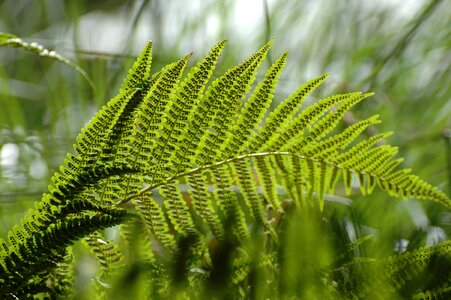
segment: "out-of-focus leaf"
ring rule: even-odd
[[[93,89],[95,89],[93,83],[91,79],[88,75],[81,67],[67,59],[63,57],[55,51],[44,48],[43,46],[35,42],[29,43],[24,41],[18,37],[10,33],[0,32],[0,46],[5,47],[9,47],[18,48],[30,51],[39,55],[53,59],[63,63],[72,68],[83,76],[88,82]]]

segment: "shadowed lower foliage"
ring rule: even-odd
[[[362,134],[369,127],[380,122],[376,115],[340,130],[339,125],[345,113],[372,93],[347,93],[324,98],[309,106],[301,107],[305,98],[327,78],[325,74],[305,83],[273,110],[269,110],[277,83],[286,63],[287,52],[277,58],[258,83],[254,85],[257,71],[268,53],[272,41],[238,65],[212,81],[213,71],[227,42],[223,41],[216,45],[203,60],[183,74],[191,55],[186,56],[151,75],[151,42],[146,46],[129,72],[117,96],[108,102],[82,130],[77,139],[75,154],[69,154],[60,169],[53,177],[48,191],[23,220],[8,233],[8,241],[0,241],[0,282],[2,299],[40,296],[59,297],[74,296],[71,244],[82,237],[97,259],[100,271],[93,284],[90,297],[128,299],[180,297],[201,298],[208,296],[229,298],[260,299],[269,297],[338,298],[445,298],[451,294],[449,270],[451,245],[449,241],[386,258],[366,257],[359,247],[372,236],[363,236],[354,241],[348,239],[335,203],[328,201],[342,186],[348,194],[357,181],[362,194],[370,194],[376,187],[399,199],[412,197],[438,202],[449,209],[451,201],[444,193],[399,166],[403,160],[395,157],[397,148],[383,143],[389,132],[368,137]],[[108,241],[103,237],[102,229],[120,224],[120,241]]]

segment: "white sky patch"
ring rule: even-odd
[[[220,23],[219,18],[216,14],[211,14],[213,15],[209,15],[206,20],[206,35],[211,38],[218,36],[219,31],[220,27]]]
[[[121,53],[123,50],[123,39],[128,33],[128,26],[125,22],[127,19],[122,12],[117,14],[118,15],[105,13],[99,11],[95,11],[90,13],[89,13],[80,18],[77,30],[78,32],[78,38],[82,49],[91,51]]]
[[[399,254],[404,253],[407,249],[407,247],[409,243],[409,241],[404,239],[400,239],[400,240],[395,241],[395,245],[394,250]]]
[[[235,4],[232,23],[237,24],[237,28],[239,28],[240,35],[245,35],[250,34],[254,32],[257,25],[261,24],[261,17],[264,16],[264,11],[263,2],[260,0],[249,0],[245,1],[235,1]]]
[[[19,158],[19,146],[16,144],[12,143],[8,143],[2,146],[0,153],[0,163],[2,167],[2,169],[13,169],[17,166]]]
[[[21,182],[25,182],[20,177],[18,173],[19,161],[19,153],[20,149],[18,145],[13,143],[6,143],[1,147],[0,152],[0,178],[2,177],[9,181],[13,181],[18,183]]]
[[[426,244],[427,246],[431,246],[439,243],[444,241],[448,239],[448,238],[445,232],[442,228],[434,226],[431,226],[428,230],[428,234],[426,240]]]
[[[409,206],[408,207],[407,211],[410,215],[412,221],[418,229],[424,229],[428,228],[429,224],[429,220],[424,209],[418,202],[413,201],[404,202],[403,205]]]
[[[29,175],[35,179],[42,179],[47,177],[48,173],[48,167],[46,161],[39,157],[36,158],[30,162],[29,171]]]
[[[261,34],[265,32],[265,21],[264,0],[239,0],[229,1],[223,12],[213,9],[207,14],[202,10],[209,9],[212,2],[201,0],[193,0],[188,3],[183,1],[166,1],[159,3],[156,7],[161,15],[161,23],[157,24],[151,21],[154,15],[149,9],[145,9],[133,31],[134,37],[130,44],[125,45],[132,26],[131,22],[138,12],[140,5],[138,1],[132,6],[124,6],[114,12],[93,11],[80,17],[77,29],[77,38],[81,49],[88,51],[114,53],[122,53],[132,51],[138,54],[144,44],[151,40],[157,45],[167,48],[175,44],[179,47],[180,53],[188,53],[194,50],[197,52],[208,51],[212,45],[224,38],[235,41],[234,43],[241,44],[244,52],[252,51],[251,47],[257,38],[256,33]],[[283,12],[291,10],[288,4],[280,8],[280,3],[276,0],[266,0],[270,14],[278,7],[282,14],[277,20],[272,20],[272,33],[277,40],[283,41],[288,48],[294,50],[314,31],[318,18],[328,1],[307,1],[304,6],[304,12],[300,12],[302,17],[301,24],[290,24],[297,28],[296,37],[285,39],[276,28],[278,23],[283,25],[290,20],[285,20]],[[395,0],[382,0],[378,2],[363,2],[362,6],[367,10],[371,10],[376,7],[384,7],[392,11],[397,18],[412,18],[424,4],[426,0],[406,0],[401,4]],[[304,69],[310,78],[318,73],[316,62],[312,61],[307,63]],[[227,26],[228,36],[221,36],[221,26]],[[72,34],[70,29],[66,34],[66,40],[71,44]],[[228,24],[221,24],[222,14],[229,16],[224,21]]]
[[[347,218],[345,218],[345,227],[349,237],[350,241],[353,242],[357,239],[357,235],[356,234],[354,225],[352,221],[351,221]]]
[[[379,0],[379,5],[384,6],[391,8],[395,12],[398,17],[407,18],[405,19],[411,18],[426,4],[426,0],[403,0],[401,4],[399,0]]]
[[[136,5],[132,8],[127,7],[112,14],[99,11],[94,11],[84,15],[79,20],[77,31],[81,48],[86,50],[104,52],[121,52],[124,48],[124,37],[129,34],[131,17],[136,14],[140,5]],[[220,29],[219,17],[214,13],[206,16],[202,15],[202,9],[206,8],[205,2],[198,0],[193,0],[188,4],[184,2],[174,2],[170,1],[160,4],[163,16],[161,25],[164,39],[170,40],[179,37],[184,30],[183,25],[185,20],[194,17],[206,17],[202,22],[205,29],[204,34],[211,39],[217,37]],[[227,8],[231,10],[229,24],[236,29],[236,38],[246,38],[262,31],[261,27],[264,22],[264,0],[236,0],[230,2]],[[382,6],[392,10],[399,18],[412,18],[425,3],[425,0],[404,0],[401,6],[398,0],[382,0],[376,3],[364,3],[368,10],[375,6]],[[309,14],[303,16],[303,30],[299,30],[298,35],[306,35],[311,34],[307,29],[312,28],[308,25],[314,22],[325,1],[314,2],[307,2]],[[151,16],[148,11],[144,11],[135,33],[138,38],[136,42],[147,41],[152,38],[153,34],[148,21]],[[278,4],[276,0],[266,0],[270,11]],[[284,19],[278,21],[283,23]]]

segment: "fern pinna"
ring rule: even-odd
[[[100,289],[110,285],[101,282],[111,280],[130,282],[126,274],[141,274],[147,281],[140,296],[165,297],[179,293],[192,297],[215,293],[214,286],[230,296],[243,298],[274,293],[284,296],[308,295],[309,286],[296,283],[300,279],[285,271],[293,267],[288,254],[293,246],[284,238],[296,224],[302,227],[311,219],[313,225],[327,215],[324,199],[342,185],[349,195],[353,180],[358,180],[362,194],[370,194],[376,186],[395,197],[432,200],[451,208],[451,200],[442,192],[411,173],[409,169],[398,169],[403,159],[395,158],[397,149],[382,142],[391,133],[383,133],[365,138],[362,134],[367,128],[380,122],[376,115],[338,131],[337,127],[346,112],[373,94],[369,93],[347,93],[324,98],[304,108],[302,103],[328,76],[323,75],[304,83],[273,110],[269,110],[277,84],[287,60],[287,52],[278,57],[251,91],[258,71],[271,46],[271,41],[240,64],[213,80],[213,72],[227,41],[221,41],[182,78],[191,54],[151,75],[152,43],[147,45],[129,72],[116,97],[109,101],[82,130],[75,146],[75,155],[69,154],[60,169],[53,177],[49,190],[22,221],[8,233],[8,242],[0,241],[0,282],[2,299],[46,295],[54,297],[70,294],[73,272],[70,244],[83,237],[98,259],[102,271],[97,280]],[[431,267],[430,259],[439,257],[444,264],[449,264],[449,241],[415,251],[419,258],[409,261],[406,255],[376,262],[353,256],[344,248],[344,254],[319,265],[319,269],[308,274],[310,284],[321,288],[321,296],[345,298],[390,295],[403,287],[409,279]],[[437,283],[422,286],[409,296],[449,295],[450,276],[443,276]],[[101,230],[119,224],[121,233],[120,247],[104,240]],[[384,276],[372,282],[359,272],[370,269]],[[256,271],[266,274],[264,287],[256,287]],[[114,289],[98,294],[110,298],[118,289]]]

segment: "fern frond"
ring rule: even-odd
[[[450,283],[446,283],[441,286],[433,289],[426,290],[416,294],[411,298],[414,300],[420,300],[441,299],[448,299],[451,295],[451,285]]]
[[[137,96],[132,98],[134,101],[129,103],[123,113],[121,114],[118,122],[113,129],[113,133],[109,139],[109,146],[103,149],[104,155],[103,160],[112,161],[117,164],[135,167],[144,170],[156,147],[154,139],[155,132],[149,133],[150,130],[155,130],[161,126],[165,121],[161,112],[159,112],[158,107],[162,110],[167,102],[169,94],[172,92],[172,88],[180,76],[189,56],[188,56],[178,62],[170,65],[161,72],[152,77],[150,81],[142,88],[138,91]],[[137,190],[139,185],[142,181],[140,176],[127,175],[125,181],[121,178],[110,179],[104,182],[102,186],[98,191],[102,202],[110,201],[119,198],[123,198]],[[155,109],[157,112],[149,110],[149,107]],[[138,76],[131,72],[130,76]],[[146,57],[145,50],[142,55]]]
[[[263,226],[265,230],[277,237],[273,229],[268,222],[265,216],[265,209],[264,202],[261,196],[257,191],[255,184],[253,184],[254,181],[250,172],[252,169],[250,166],[250,161],[237,160],[232,164],[236,180],[236,184],[239,188],[242,194],[245,203],[251,210],[253,215],[259,223]]]
[[[174,281],[193,286],[198,282],[210,278],[216,272],[203,271],[216,266],[215,242],[231,248],[230,276],[235,283],[244,285],[256,268],[278,269],[277,262],[271,258],[278,246],[279,223],[292,211],[301,212],[300,216],[305,217],[312,213],[321,216],[329,206],[323,205],[327,194],[336,194],[336,186],[343,185],[350,195],[354,178],[359,179],[361,194],[370,194],[376,186],[396,197],[414,197],[436,201],[449,208],[451,201],[447,195],[411,173],[410,169],[398,169],[403,159],[396,158],[397,148],[381,142],[392,133],[384,133],[366,137],[361,133],[379,122],[377,115],[356,123],[339,132],[337,128],[345,113],[372,94],[352,93],[330,96],[304,108],[301,107],[307,95],[322,83],[328,75],[320,76],[302,85],[273,111],[269,112],[276,85],[287,60],[287,52],[277,58],[246,99],[254,83],[258,69],[268,53],[272,41],[238,65],[208,84],[225,45],[223,40],[181,78],[191,55],[186,56],[150,76],[152,43],[147,45],[132,67],[119,92],[86,126],[78,137],[74,155],[68,155],[60,169],[53,177],[48,191],[24,220],[8,233],[8,243],[0,239],[0,281],[5,295],[14,291],[21,296],[37,293],[48,293],[45,282],[66,256],[66,248],[75,240],[86,236],[106,274],[120,259],[118,248],[103,240],[97,230],[125,222],[130,214],[122,208],[126,205],[136,210],[131,223],[122,226],[125,235],[130,235],[138,227],[139,244],[130,236],[125,240],[140,247],[134,252],[147,269],[145,278],[161,274],[165,278],[154,284],[160,295],[168,296],[169,270],[177,270]],[[405,259],[416,260],[415,255],[429,255],[429,250],[449,254],[448,243],[433,248],[420,249],[409,256],[393,258],[398,269],[385,272],[388,281],[396,281],[400,287],[404,277],[412,275]],[[264,247],[256,252],[249,245],[251,234],[264,232]],[[167,255],[175,261],[160,265],[157,259]],[[361,258],[342,268],[371,262]],[[357,286],[349,291],[350,295],[366,294]],[[448,290],[437,287],[429,293],[446,294]],[[264,260],[252,259],[253,252]]]
[[[244,241],[250,238],[248,227],[243,210],[238,201],[237,194],[231,189],[233,185],[230,176],[228,175],[229,171],[225,166],[222,165],[212,169],[213,179],[213,183],[216,189],[214,193],[214,196],[221,210],[225,215],[226,221],[229,222],[234,234],[238,240]]]
[[[189,158],[193,157],[195,146],[195,142],[200,140],[200,134],[203,134],[204,130],[200,130],[205,118],[209,117],[197,111],[198,106],[201,110],[204,108],[199,105],[205,88],[208,81],[212,75],[220,55],[226,45],[227,41],[223,41],[212,48],[209,54],[196,66],[189,71],[186,78],[179,88],[178,97],[183,108],[179,113],[177,122],[175,125],[179,130],[180,134],[176,137],[178,148],[172,155],[170,159],[175,161],[176,167],[175,172],[177,173],[187,168],[191,167]]]
[[[64,174],[69,174],[79,172],[79,169],[83,169],[92,167],[97,162],[104,151],[107,143],[108,143],[113,130],[127,105],[137,91],[135,90],[130,90],[119,94],[118,96],[109,101],[83,129],[77,138],[77,143],[74,147],[78,155],[77,157],[69,155],[65,162],[66,167],[62,170]]]
[[[144,221],[150,233],[155,234],[157,238],[167,249],[171,250],[175,250],[175,243],[174,236],[170,232],[169,227],[162,208],[160,206],[150,195],[144,194],[136,201],[138,212],[140,216]]]
[[[222,152],[226,153],[230,156],[236,153],[241,153],[248,147],[248,139],[252,137],[253,131],[261,122],[263,117],[267,111],[274,96],[274,89],[285,66],[288,54],[286,51],[275,61],[266,73],[263,80],[259,83],[250,97],[238,115],[238,118],[233,128],[229,132],[222,148]]]
[[[370,126],[380,123],[378,119],[378,115],[376,115],[364,120],[356,123],[347,128],[340,133],[318,142],[313,142],[309,143],[302,148],[302,152],[303,152],[305,156],[314,158],[319,159],[326,159],[331,156],[338,155],[338,150],[343,150],[352,142],[366,129]]]
[[[106,163],[111,163],[127,165],[127,161],[130,155],[132,139],[135,132],[134,119],[139,107],[145,99],[145,97],[159,82],[163,74],[161,72],[156,74],[149,80],[143,82],[140,86],[135,88],[136,93],[131,98],[124,106],[123,110],[118,117],[112,128],[101,155],[99,161]],[[127,89],[126,93],[130,91]],[[124,84],[128,84],[125,81]]]
[[[84,239],[95,256],[101,268],[101,273],[100,271],[99,277],[105,276],[110,274],[121,267],[121,265],[123,262],[123,257],[117,245],[116,245],[111,241],[105,241],[104,237],[97,231],[97,232],[92,233]]]
[[[120,94],[124,93],[129,90],[133,90],[137,88],[142,88],[149,79],[150,74],[151,70],[152,56],[152,48],[153,44],[149,41],[140,54],[129,71],[127,76],[121,86],[119,93]]]
[[[175,87],[183,71],[190,56],[189,55],[166,68],[156,82],[153,88],[149,91],[138,109],[136,118],[133,123],[134,130],[132,137],[132,144],[128,145],[129,140],[125,140],[125,146],[129,146],[123,150],[133,153],[126,159],[133,165],[137,165],[141,168],[145,167],[150,160],[156,164],[165,164],[160,160],[169,158],[171,152],[175,147],[169,140],[174,133],[174,115],[176,115],[176,108],[171,104],[170,99],[174,99],[175,95]],[[153,180],[158,181],[156,177],[164,170],[162,168],[153,170],[154,173]]]
[[[344,115],[350,108],[373,94],[369,93],[367,94],[350,95],[339,102],[336,111],[329,112],[326,116],[316,121],[315,119],[310,119],[309,122],[304,125],[308,131],[304,133],[303,127],[297,126],[296,127],[303,130],[293,136],[286,145],[282,146],[281,149],[288,151],[292,151],[296,153],[302,153],[302,149],[308,144],[319,140],[325,137],[330,131],[336,127],[338,123]]]
[[[260,134],[255,137],[256,141],[249,144],[253,147],[249,150],[253,152],[263,150],[261,148],[279,129],[284,127],[294,116],[299,110],[305,98],[321,84],[329,75],[327,74],[313,79],[299,86],[297,90],[281,103],[277,106],[275,110],[270,113],[265,123],[264,127],[260,130]]]
[[[210,118],[205,126],[205,130],[196,150],[195,160],[197,164],[201,165],[210,163],[217,157],[221,157],[220,147],[227,138],[227,133],[233,124],[235,116],[240,106],[240,101],[249,90],[255,79],[257,70],[266,56],[272,44],[270,40],[264,47],[237,66],[226,72],[225,74],[214,81],[207,91],[205,101],[201,101],[200,106]],[[197,116],[201,115],[198,112]]]
[[[95,197],[89,194],[85,194],[84,190],[89,188],[102,179],[121,174],[136,172],[122,167],[115,167],[103,166],[95,169],[80,173],[75,177],[64,178],[63,175],[56,173],[58,186],[49,186],[49,193],[45,193],[41,201],[35,204],[35,210],[30,210],[29,214],[22,221],[22,227],[28,235],[33,235],[38,232],[44,230],[51,224],[58,222],[58,220],[78,213],[89,212],[104,213],[108,214],[117,211],[117,208],[103,206],[95,203]]]
[[[192,189],[190,193],[192,204],[197,213],[208,225],[212,233],[220,240],[223,238],[224,230],[222,225],[219,220],[217,211],[213,208],[212,198],[208,190],[209,183],[206,176],[203,174],[196,173],[188,175],[188,183]]]
[[[70,247],[66,249],[66,253],[67,252],[62,261],[58,263],[56,268],[50,273],[48,281],[46,285],[51,287],[52,291],[52,295],[56,295],[58,297],[69,297],[73,296],[74,288],[74,256]]]
[[[416,295],[416,297],[426,293],[434,297],[435,295],[439,299],[444,296],[449,294],[449,286],[451,279],[449,269],[451,265],[451,241],[446,241],[435,245],[421,248],[396,256],[392,256],[372,263],[374,268],[373,272],[367,272],[372,276],[365,279],[361,284],[360,288],[353,293],[363,297],[376,291],[380,296],[387,297],[392,293],[403,288],[403,287],[411,282],[415,283],[422,282],[432,277],[434,280],[430,282],[424,282],[423,286],[435,287]]]
[[[286,144],[300,136],[302,136],[306,127],[316,121],[333,106],[347,99],[356,99],[361,93],[351,93],[349,94],[335,95],[321,100],[303,110],[296,118],[291,120],[285,125],[275,130],[275,132],[261,147],[263,151],[271,151],[277,149],[281,149],[286,146]]]
[[[57,266],[58,262],[64,260],[65,254],[65,248],[75,241],[97,230],[116,225],[124,221],[126,217],[126,212],[122,211],[113,212],[108,215],[98,216],[85,216],[62,220],[58,223],[52,224],[44,231],[39,232],[20,241],[10,246],[7,253],[1,254],[0,275],[2,287],[2,298],[10,293],[14,294],[18,296],[28,293],[26,289],[23,289],[31,278],[37,274],[47,274]]]
[[[162,186],[160,191],[165,198],[164,203],[166,209],[168,213],[169,220],[170,220],[175,230],[179,233],[186,236],[197,233],[191,216],[187,205],[179,189],[173,184],[169,184]]]
[[[257,157],[255,163],[256,163],[255,167],[259,181],[261,187],[266,201],[270,204],[272,209],[279,211],[283,210],[282,209],[277,189],[277,174],[271,170],[275,170],[273,158],[269,157]]]

